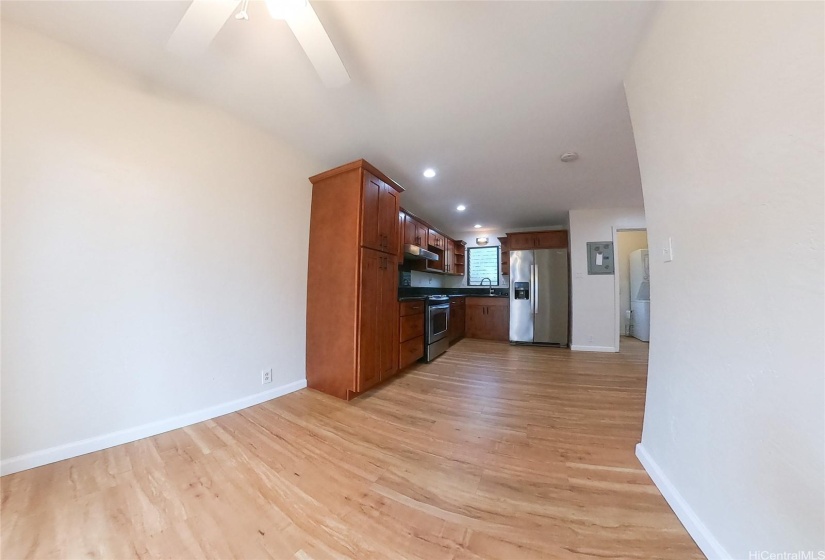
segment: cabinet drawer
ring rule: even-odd
[[[413,338],[423,336],[424,332],[424,313],[404,316],[400,318],[400,342],[405,342]]]
[[[400,316],[403,317],[408,315],[419,314],[423,314],[424,310],[424,303],[423,298],[422,300],[408,301],[400,302]]]
[[[402,369],[410,365],[422,357],[424,353],[424,336],[419,336],[400,344],[399,359],[399,369]]]

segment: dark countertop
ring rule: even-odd
[[[398,293],[398,301],[420,301],[431,294],[445,295],[451,298],[470,297],[495,298],[510,299],[510,294],[505,290],[493,290],[498,293],[491,295],[489,289],[477,290],[470,289],[450,288],[399,288]],[[420,292],[427,289],[430,292],[424,294],[414,293],[410,294],[409,291]]]
[[[490,291],[488,287],[466,287],[466,286],[454,288],[438,287],[411,287],[403,286],[398,288],[398,299],[409,298],[421,298],[430,295],[442,295],[463,297],[509,297],[509,291],[508,287],[493,287],[494,295],[490,296]]]

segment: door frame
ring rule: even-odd
[[[620,227],[612,226],[612,237],[614,253],[614,347],[616,352],[620,352],[621,324],[620,268],[622,264],[618,256],[619,245],[618,241],[619,237],[618,234],[622,232],[643,231],[647,234],[647,227]],[[648,237],[648,250],[650,245]]]

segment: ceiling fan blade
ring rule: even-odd
[[[296,38],[301,45],[325,86],[331,88],[343,86],[349,82],[350,78],[335,48],[311,5],[307,2],[307,5],[297,13],[286,20]]]
[[[175,54],[186,56],[192,56],[205,52],[211,42],[239,5],[240,0],[193,0],[189,7],[175,29],[166,46],[167,50]]]

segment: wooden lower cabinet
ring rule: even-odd
[[[399,371],[411,365],[424,356],[424,336],[422,335],[401,343],[399,346]]]
[[[451,343],[456,341],[465,336],[466,308],[466,297],[450,297],[450,314],[448,328],[448,337]]]
[[[490,340],[509,341],[509,298],[466,297],[466,337]]]
[[[400,302],[399,306],[398,335],[398,370],[404,369],[424,356],[424,331],[425,327],[424,300],[417,300]]]

